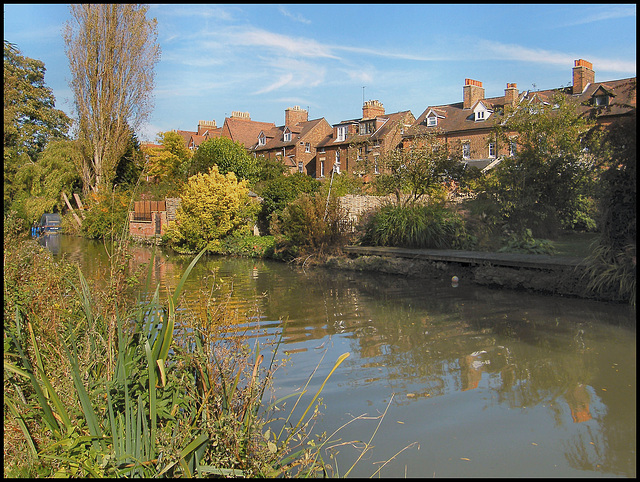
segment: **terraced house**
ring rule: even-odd
[[[334,125],[331,131],[317,146],[315,177],[321,179],[334,173],[338,174],[345,172],[356,175],[363,175],[363,163],[369,163],[372,167],[371,172],[377,172],[377,158],[387,152],[401,146],[403,131],[414,123],[415,119],[410,110],[386,114],[383,104],[377,100],[370,100],[363,103],[362,117],[358,119],[346,120]]]
[[[280,159],[291,173],[298,172],[304,173],[316,177],[316,153],[318,143],[326,137],[331,130],[330,124],[323,118],[308,120],[308,111],[296,106],[285,110],[285,121],[283,126],[275,126],[261,130],[255,140],[255,145],[251,147],[250,152],[257,156],[261,155],[271,159]]]
[[[506,106],[540,102],[550,103],[554,92],[562,91],[578,100],[584,113],[596,115],[599,124],[606,126],[621,116],[628,115],[632,108],[636,106],[635,77],[631,78],[604,82],[595,82],[595,72],[590,62],[580,59],[574,62],[571,86],[533,92],[529,90],[519,92],[516,83],[507,83],[503,95],[486,98],[482,82],[472,79],[465,79],[461,102],[431,106],[427,107],[410,128],[405,131],[402,141],[403,148],[408,148],[419,140],[420,136],[430,131],[437,131],[452,150],[459,149],[464,163],[483,169],[489,169],[498,162],[502,156],[514,155],[517,150],[517,138],[514,136],[508,145],[501,145],[496,142],[493,126],[498,115]]]

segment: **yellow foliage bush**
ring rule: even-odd
[[[238,181],[234,173],[230,172],[225,175],[219,173],[218,168],[214,164],[207,174],[199,173],[189,178],[186,186],[181,195],[181,204],[176,214],[176,221],[169,223],[167,235],[174,248],[180,251],[198,251],[207,246],[214,247],[220,239],[245,226],[254,223],[259,208],[258,203],[250,198],[246,180]]]

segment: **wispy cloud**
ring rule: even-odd
[[[561,27],[574,26],[621,18],[636,17],[636,5],[609,5],[598,8],[599,7],[593,7],[588,10],[586,14],[582,10],[582,17],[580,14],[582,9],[576,9],[576,14],[573,20],[562,24]],[[596,9],[596,11],[591,10]]]
[[[305,18],[305,17],[298,13],[299,14],[294,14],[290,12],[282,6],[279,6],[279,11],[286,17],[298,22],[306,24],[311,24],[311,21]]]

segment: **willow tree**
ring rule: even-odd
[[[73,92],[78,120],[78,134],[84,148],[86,166],[82,171],[85,190],[91,189],[95,191],[110,187],[119,160],[127,148],[132,129],[137,130],[149,115],[153,106],[154,68],[160,57],[160,48],[157,42],[157,22],[146,18],[147,6],[135,4],[71,4],[70,9],[72,20],[65,25],[64,37],[71,74],[70,86]]]

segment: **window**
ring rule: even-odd
[[[432,127],[437,125],[437,116],[433,115],[428,117],[427,118],[427,125],[428,127]]]
[[[341,126],[337,128],[337,134],[336,141],[343,141],[346,139],[347,133],[347,126]]]
[[[379,174],[379,169],[377,159],[377,157],[374,161],[374,174]]]
[[[469,159],[470,157],[470,143],[468,142],[464,142],[462,146],[462,155],[464,159]]]
[[[290,142],[291,140],[291,132],[285,132],[284,135],[284,142]]]
[[[306,142],[308,143],[305,143],[305,151],[306,153],[310,153],[311,152],[311,148],[310,143]]]
[[[357,156],[357,160],[362,160],[362,147],[358,147]]]
[[[337,161],[334,166],[335,172],[336,174],[340,174],[340,162]]]
[[[260,135],[258,139],[258,145],[261,146],[267,145],[266,144],[266,137],[264,135]]]
[[[320,160],[320,176],[322,179],[325,175],[325,172],[324,161],[323,159],[321,162]]]
[[[480,110],[476,112],[475,120],[477,121],[484,120],[485,118],[485,112],[484,110]]]
[[[318,152],[321,153],[325,153],[325,148],[323,147],[319,149]]]
[[[515,140],[510,140],[509,145],[509,156],[512,157],[516,155],[517,151],[517,144]]]
[[[298,171],[301,173],[303,173],[303,163],[304,162],[300,161],[298,163]]]
[[[339,163],[340,161],[340,150],[338,150],[340,149],[336,150],[335,155],[335,163]]]
[[[488,147],[489,147],[489,157],[491,158],[495,158],[495,143],[491,142]]]
[[[603,106],[607,106],[609,103],[609,99],[608,95],[599,95],[595,96],[594,101],[595,105],[600,107]]]

